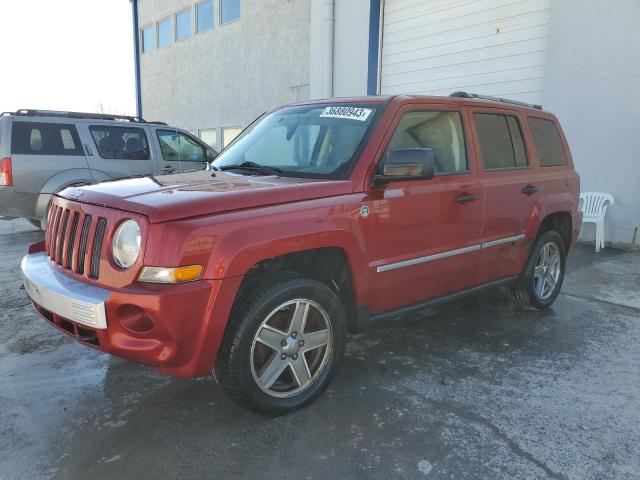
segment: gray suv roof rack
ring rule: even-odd
[[[120,120],[139,123],[146,123],[144,119],[133,116],[96,113],[75,112],[67,111],[42,110],[32,109],[20,109],[15,112],[5,112],[1,115],[32,116],[37,116],[56,117],[80,119],[90,119],[113,120]]]
[[[542,105],[531,104],[519,101],[502,98],[501,97],[487,96],[460,91],[456,91],[448,95],[451,97],[468,98],[493,101],[511,104],[533,108],[542,110]]]

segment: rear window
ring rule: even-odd
[[[144,129],[129,127],[91,126],[90,130],[95,143],[101,157],[105,159],[146,160],[150,158],[150,153],[146,134]]]
[[[537,118],[529,118],[528,120],[534,141],[535,146],[540,166],[558,166],[567,164],[563,143],[555,123],[548,120]]]
[[[12,154],[41,155],[83,155],[83,151],[75,126],[70,124],[39,123],[33,122],[14,122],[12,129]]]
[[[497,114],[475,114],[475,119],[485,170],[496,170],[526,167],[528,164],[521,132],[517,118],[512,116]]]

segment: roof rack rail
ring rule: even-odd
[[[542,110],[542,106],[540,105],[532,104],[515,100],[506,99],[501,97],[487,96],[461,91],[457,91],[450,94],[449,97],[467,98],[474,99],[487,100],[505,103],[534,108]]]
[[[148,123],[142,118],[133,116],[98,113],[90,113],[66,111],[45,110],[31,109],[20,109],[13,113],[14,115],[23,116],[39,116],[56,117],[80,119],[89,119],[112,120],[120,120],[138,123]],[[4,112],[10,114],[10,112]]]
[[[168,125],[168,123],[161,121],[147,121],[145,122],[149,124],[160,125]]]

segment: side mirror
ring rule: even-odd
[[[383,173],[374,175],[373,180],[373,187],[378,188],[383,188],[387,186],[389,182],[394,181],[413,179],[432,179],[435,173],[435,157],[433,149],[429,148],[402,148],[393,151],[383,165]]]

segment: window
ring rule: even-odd
[[[203,2],[196,5],[196,30],[198,33],[213,28],[214,22],[213,0],[208,0]]]
[[[191,36],[191,10],[185,10],[176,14],[176,39],[177,41],[185,39]]]
[[[217,129],[203,129],[199,131],[199,136],[201,140],[211,147],[215,149],[217,148]]]
[[[231,143],[241,132],[241,128],[237,127],[226,127],[222,129],[222,133],[223,147],[225,147]]]
[[[70,124],[37,123],[33,122],[14,122],[12,129],[12,154],[41,155],[84,155],[83,151],[75,126]]]
[[[159,48],[167,45],[171,43],[171,23],[170,18],[166,18],[159,21],[157,27],[157,31],[158,37],[157,44]]]
[[[528,165],[523,141],[518,121],[515,117],[497,114],[477,113],[475,117],[476,127],[480,143],[484,166],[485,170],[520,168]]]
[[[394,150],[405,148],[430,148],[434,151],[435,174],[448,174],[468,171],[468,165],[461,117],[459,112],[433,111],[416,111],[407,113],[401,119],[390,141],[379,167],[383,169],[386,160]]]
[[[154,29],[152,25],[145,27],[142,31],[142,49],[143,53],[151,52],[154,48]]]
[[[240,17],[240,0],[220,0],[221,18],[221,23],[228,23],[234,21]]]
[[[95,143],[101,157],[105,159],[146,160],[150,158],[150,154],[146,134],[142,128],[127,127],[92,126],[90,130]]]
[[[163,159],[166,161],[206,162],[206,155],[205,148],[195,140],[183,133],[169,130],[158,130],[157,135],[161,150]]]
[[[240,129],[223,129],[225,148],[214,162],[214,167],[224,167],[238,165],[248,161],[253,161],[261,165],[279,168],[282,176],[321,178],[346,178],[365,143],[365,138],[376,116],[378,103],[369,103],[349,105],[331,103],[287,107],[264,115],[246,129],[229,145],[230,133],[236,134]]]
[[[567,164],[563,143],[555,123],[551,121],[537,118],[529,118],[528,121],[532,134],[540,166],[558,166]]]

